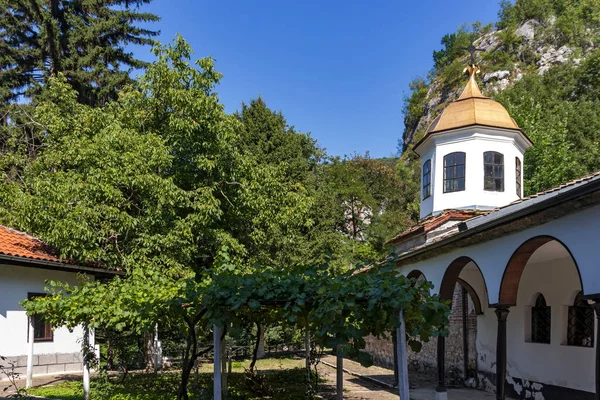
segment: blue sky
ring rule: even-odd
[[[187,0],[155,0],[142,10],[159,14],[161,21],[150,26],[161,31],[160,42],[170,42],[178,32],[191,44],[197,57],[211,56],[215,58],[217,69],[225,75],[217,91],[228,113],[239,109],[241,103],[261,95],[270,108],[283,112],[289,123],[301,131],[310,133],[332,156],[368,152],[376,158],[396,154],[398,139],[402,136],[403,122],[401,111],[403,94],[408,91],[408,83],[416,76],[425,75],[432,65],[432,51],[439,48],[442,35],[455,31],[460,25],[478,20],[485,24],[496,20],[499,0],[407,0],[369,1],[307,0],[301,1],[279,0],[221,0],[215,1]],[[136,55],[147,60],[151,59],[149,49],[135,49]]]

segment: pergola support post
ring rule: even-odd
[[[26,389],[32,388],[33,368],[34,344],[35,337],[34,334],[33,318],[31,315],[28,319],[29,324],[28,339],[29,342],[27,363],[26,378]]]
[[[228,381],[227,364],[227,342],[224,336],[221,342],[221,364],[222,382],[222,386],[223,400],[227,400],[228,396],[228,386],[227,379]]]
[[[222,329],[216,325],[214,325],[213,334],[213,342],[214,346],[213,351],[214,355],[213,360],[214,381],[213,400],[222,400],[222,388],[221,365],[221,335]]]
[[[508,306],[502,305],[497,305],[495,312],[498,320],[497,327],[496,365],[496,400],[505,400],[505,388],[507,365],[507,318],[510,311]]]
[[[90,400],[90,381],[89,358],[90,351],[89,346],[89,339],[90,333],[88,325],[84,323],[83,330],[83,339],[82,343],[83,355],[82,359],[83,361],[83,384],[84,400]]]
[[[305,348],[305,365],[308,381],[310,381],[311,374],[311,370],[310,355],[311,349],[310,332],[308,318],[307,319],[307,320],[305,328],[305,338],[304,342]]]
[[[397,373],[398,377],[398,387],[400,400],[409,400],[409,389],[408,372],[407,351],[406,332],[403,311],[402,308],[399,312],[399,324],[396,333],[396,343],[397,351],[398,369]]]
[[[343,361],[342,350],[341,345],[338,345],[336,351],[336,389],[337,391],[336,400],[343,400]]]

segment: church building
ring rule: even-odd
[[[475,64],[468,66],[469,80],[460,96],[435,119],[414,149],[422,157],[420,223],[389,241],[400,272],[410,277],[431,281],[440,298],[453,303],[452,315],[462,315],[447,337],[439,337],[433,345],[437,356],[433,362],[437,370],[436,399],[447,399],[448,365],[446,344],[451,341],[462,362],[458,364],[465,382],[496,393],[496,398],[561,400],[570,399],[600,399],[600,331],[597,323],[600,307],[600,260],[596,252],[600,246],[600,171],[527,198],[523,196],[524,153],[533,144],[501,104],[481,94],[475,79],[478,68]],[[453,335],[462,335],[462,341],[453,340]]]

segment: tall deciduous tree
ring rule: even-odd
[[[119,90],[132,81],[129,75],[132,69],[143,68],[147,64],[135,58],[125,47],[130,44],[148,45],[157,32],[136,26],[140,23],[159,20],[156,15],[139,11],[138,7],[152,0],[0,0],[0,101],[5,102],[23,96],[36,95],[49,76],[62,73],[77,91],[79,101],[89,105],[95,105],[115,97]]]
[[[406,185],[401,179],[394,167],[395,159],[374,159],[367,156],[356,155],[349,159],[336,160],[326,168],[327,182],[335,194],[335,201],[339,208],[340,217],[338,229],[351,239],[350,246],[354,254],[353,258],[366,261],[372,261],[386,254],[384,242],[404,227],[408,227],[412,223],[411,214],[407,212],[407,205],[405,196]]]
[[[307,134],[298,131],[288,124],[283,114],[270,109],[262,98],[258,97],[247,104],[243,103],[240,111],[234,115],[241,122],[240,129],[241,151],[261,171],[269,173],[277,184],[271,187],[272,201],[267,210],[253,211],[251,228],[253,232],[249,237],[253,241],[247,248],[251,249],[258,262],[283,268],[296,264],[313,262],[316,253],[322,252],[327,245],[320,238],[320,234],[335,234],[330,226],[327,227],[320,223],[319,212],[315,213],[317,198],[317,191],[315,175],[324,152],[317,147],[316,141]],[[292,197],[296,198],[295,204],[305,204],[302,208],[291,208],[289,202]],[[283,215],[290,219],[282,219]]]
[[[0,131],[7,156],[1,159],[4,184],[0,186],[0,220],[5,224],[30,232],[57,246],[62,256],[82,262],[98,262],[123,269],[130,278],[105,287],[83,282],[81,289],[90,302],[96,295],[125,300],[133,296],[146,300],[134,310],[115,310],[115,319],[105,319],[106,326],[122,330],[127,322],[143,330],[164,316],[165,304],[176,296],[187,298],[189,293],[179,284],[188,277],[193,282],[202,282],[211,276],[218,253],[226,247],[236,269],[251,271],[262,254],[271,254],[265,244],[282,242],[289,247],[298,236],[298,226],[310,225],[305,216],[311,207],[302,186],[280,181],[281,173],[271,165],[262,165],[243,151],[241,122],[226,113],[214,90],[221,76],[215,69],[211,59],[202,59],[192,64],[190,47],[179,37],[172,46],[159,46],[155,51],[157,59],[137,82],[123,90],[118,100],[96,107],[78,103],[75,92],[62,75],[52,78],[31,113],[16,104]],[[200,302],[196,308],[176,304],[176,311],[167,317],[177,320],[189,343],[181,394],[185,393],[187,378],[197,354],[197,325],[207,310]],[[36,146],[29,146],[32,131],[37,142]],[[38,151],[33,157],[30,148]]]

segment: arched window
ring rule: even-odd
[[[517,157],[515,157],[516,177],[516,193],[519,198],[523,197],[522,196],[522,169],[521,160]]]
[[[574,305],[569,307],[568,314],[567,344],[573,346],[594,347],[594,309],[583,299],[581,291],[575,298]]]
[[[531,341],[537,343],[550,343],[551,335],[551,308],[547,305],[543,295],[539,294],[536,299],[535,305],[532,308],[531,334],[532,333]]]
[[[503,154],[494,151],[484,152],[484,190],[491,191],[497,191],[501,192],[504,191],[504,158]]]
[[[460,191],[465,190],[465,152],[454,152],[456,153],[451,153],[444,156],[444,193]]]
[[[431,195],[431,160],[427,160],[423,165],[423,174],[422,183],[423,181],[422,196],[423,200],[427,198]]]

